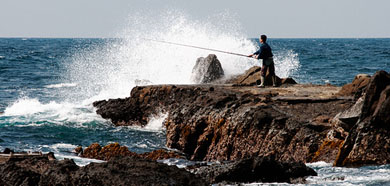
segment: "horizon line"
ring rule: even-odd
[[[6,37],[0,36],[0,39],[126,39],[123,37],[49,37],[37,37],[33,36],[31,37],[18,37],[20,36],[12,37]],[[268,37],[268,39],[390,39],[390,37]],[[258,39],[258,37],[249,37],[246,39]]]

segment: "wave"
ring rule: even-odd
[[[96,113],[94,108],[90,105],[85,105],[75,104],[67,102],[58,103],[54,101],[47,103],[41,103],[38,99],[34,98],[21,98],[6,108],[3,113],[0,117],[3,124],[16,124],[15,126],[19,127],[36,126],[41,126],[45,124],[66,125],[72,123],[74,127],[87,127],[89,123],[97,121],[101,123],[106,123],[106,121],[98,115]]]

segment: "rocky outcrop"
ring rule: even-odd
[[[259,85],[260,83],[261,69],[262,68],[258,66],[254,66],[249,69],[243,74],[228,80],[227,81],[226,83],[232,84],[235,86],[248,86]],[[282,78],[282,79],[277,76],[276,77],[276,84],[278,85],[297,84],[297,83],[294,79],[290,78]],[[274,85],[273,84],[271,77],[267,71],[264,84],[268,86]]]
[[[210,83],[214,81],[223,77],[224,73],[220,62],[217,58],[217,56],[213,54],[209,54],[206,58],[201,57],[197,59],[196,63],[192,71],[192,76],[191,78],[193,82],[202,84],[205,83]]]
[[[145,125],[148,121],[149,116],[163,112],[169,114],[165,122],[167,137],[167,146],[183,152],[192,160],[238,160],[250,157],[273,155],[276,160],[290,160],[308,162],[312,161],[317,151],[332,129],[331,123],[314,122],[314,118],[322,115],[331,118],[353,104],[348,100],[342,100],[330,97],[339,90],[332,87],[322,87],[318,86],[312,87],[258,89],[220,85],[221,86],[207,85],[196,85],[192,86],[186,85],[165,85],[159,86],[136,87],[132,90],[130,98],[101,101],[93,103],[98,108],[97,112],[105,118],[109,118],[117,125]],[[298,98],[297,94],[304,95]],[[328,96],[327,91],[331,91]]]
[[[103,160],[107,161],[115,157],[124,157],[128,156],[133,157],[138,157],[151,160],[157,160],[173,158],[177,158],[186,159],[186,157],[182,155],[177,152],[164,150],[165,149],[160,149],[149,152],[138,154],[134,152],[131,152],[128,148],[124,146],[120,146],[118,143],[114,143],[106,145],[107,146],[102,147],[97,143],[93,143],[83,151],[82,147],[77,147],[75,150],[76,153],[85,158],[89,158]]]
[[[258,157],[241,160],[234,162],[213,165],[209,166],[204,166],[191,171],[199,175],[208,181],[208,182],[213,184],[222,182],[226,183],[237,183],[260,182],[266,183],[269,182],[305,183],[304,178],[308,176],[317,176],[316,172],[302,163],[292,162],[281,162],[275,161],[272,157],[269,156],[265,157]]]
[[[363,102],[359,119],[349,132],[349,134],[340,150],[335,163],[336,166],[357,166],[375,164],[390,164],[390,93],[390,75],[384,71],[378,71],[371,79],[364,93]]]
[[[111,158],[110,161],[102,163],[91,163],[83,167],[77,166],[72,160],[66,159],[61,161],[55,160],[51,160],[35,157],[25,159],[16,161],[12,160],[6,162],[0,165],[0,185],[92,185],[179,185],[207,185],[207,182],[198,176],[188,172],[175,166],[169,166],[165,164],[136,157]]]

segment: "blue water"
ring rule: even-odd
[[[0,112],[4,112],[0,117],[0,151],[9,148],[19,151],[32,151],[55,152],[57,156],[77,158],[71,151],[78,145],[87,146],[92,143],[97,142],[103,145],[114,142],[128,146],[131,150],[139,153],[165,147],[165,131],[158,126],[165,117],[156,115],[149,128],[145,129],[134,127],[113,127],[111,123],[96,115],[91,103],[96,100],[128,96],[132,86],[135,86],[134,80],[149,80],[144,82],[171,83],[181,82],[192,83],[181,80],[187,78],[186,74],[191,71],[196,55],[206,55],[207,52],[192,54],[174,50],[162,51],[168,47],[164,45],[157,46],[153,45],[154,49],[162,50],[157,59],[151,57],[153,53],[142,48],[146,46],[119,39],[62,39],[0,38]],[[372,74],[379,70],[390,71],[390,39],[271,39],[269,41],[277,60],[276,66],[279,73],[293,78],[302,83],[324,84],[328,83],[340,86],[352,81],[355,75],[361,73]],[[389,183],[390,167],[373,167],[356,169],[332,168],[330,164],[310,165],[323,175],[312,179],[312,184],[372,184]],[[368,174],[373,171],[373,175],[380,174],[387,176],[385,180],[362,177],[360,181],[350,179],[359,174],[359,170]],[[152,63],[166,55],[174,55],[155,70],[151,67],[162,62]],[[246,69],[258,63],[257,61],[244,61],[246,65],[241,68]],[[216,54],[223,59],[243,60],[244,59]],[[334,174],[335,170],[343,172],[345,178],[337,178]],[[248,54],[254,51],[255,47],[247,45],[244,49],[249,48]],[[183,65],[183,59],[191,60],[191,63]],[[79,164],[90,161],[78,158]]]

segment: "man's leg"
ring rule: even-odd
[[[266,87],[264,85],[266,73],[268,68],[266,64],[265,66],[263,63],[261,70],[261,74],[260,72],[261,76],[260,77],[261,83],[258,87],[262,88]]]
[[[271,63],[269,66],[269,74],[270,74],[272,78],[273,86],[276,87],[277,86],[276,81],[276,77],[274,63]]]

